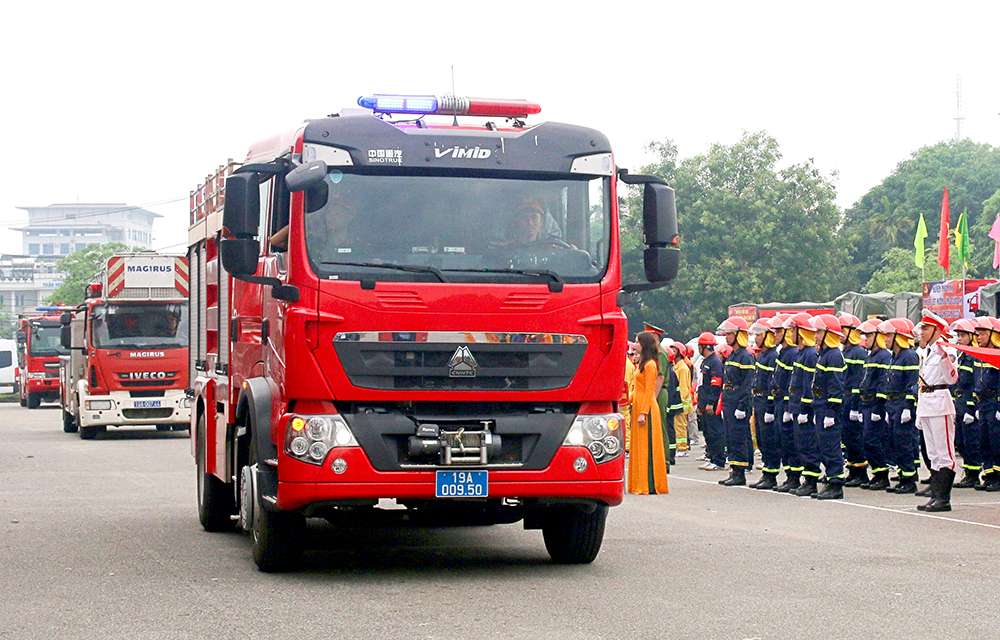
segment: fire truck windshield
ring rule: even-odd
[[[305,238],[310,261],[319,275],[339,279],[409,280],[451,282],[538,282],[538,271],[549,272],[565,282],[597,282],[605,273],[609,258],[610,225],[609,178],[589,176],[497,177],[385,173],[347,173],[334,169],[323,182],[306,192]]]
[[[91,330],[93,346],[97,348],[157,348],[161,349],[184,348],[188,346],[188,303],[122,303],[95,305],[91,310],[92,325]]]
[[[31,336],[29,344],[29,355],[39,357],[66,355],[69,351],[61,346],[60,335],[61,337],[61,327],[57,325],[55,326],[45,326],[33,325],[31,328]]]

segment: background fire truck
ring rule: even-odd
[[[400,514],[413,523],[524,523],[525,528],[542,530],[546,548],[557,563],[591,563],[601,547],[607,510],[623,501],[623,424],[617,407],[622,385],[630,291],[656,288],[676,275],[679,253],[673,190],[660,179],[616,170],[607,137],[592,129],[550,122],[527,128],[523,120],[541,108],[525,101],[423,96],[374,96],[358,101],[369,110],[316,120],[251,146],[245,164],[225,164],[193,193],[189,237],[193,300],[191,366],[194,400],[192,447],[197,467],[199,517],[209,531],[230,530],[235,520],[252,535],[254,559],[262,571],[290,570],[300,565],[307,517],[355,525]],[[617,178],[644,186],[645,272],[648,283],[621,286]],[[488,118],[458,125],[458,115]],[[443,123],[428,122],[427,114],[448,115]],[[406,509],[381,509],[387,498]]]
[[[190,422],[190,400],[185,392],[188,386],[188,266],[185,257],[141,253],[111,256],[103,270],[100,284],[89,285],[85,302],[73,311],[62,314],[61,342],[70,354],[59,358],[64,432],[79,432],[82,439],[92,439],[109,426],[155,425],[158,430],[187,429]]]
[[[60,342],[60,315],[63,309],[59,307],[42,307],[35,309],[25,309],[19,316],[16,336],[18,363],[18,382],[21,406],[26,406],[30,409],[37,409],[42,401],[55,402],[59,400],[59,357],[67,352]]]

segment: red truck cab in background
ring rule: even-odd
[[[262,571],[286,571],[301,565],[305,519],[313,517],[356,524],[396,513],[412,522],[493,524],[523,521],[526,528],[541,529],[550,557],[561,563],[591,563],[601,547],[607,510],[623,501],[623,428],[617,406],[623,381],[628,291],[621,283],[617,178],[644,186],[645,282],[631,291],[658,287],[675,276],[679,257],[673,190],[660,179],[616,170],[608,140],[593,129],[549,122],[528,128],[523,120],[541,108],[525,101],[425,96],[374,96],[358,100],[368,111],[320,119],[252,145],[245,162],[224,165],[193,192],[189,236],[193,310],[191,317],[192,449],[197,465],[199,517],[207,531],[231,530],[234,519],[253,536],[253,557]],[[387,498],[407,509],[380,510]],[[488,118],[459,125],[457,115]],[[444,123],[428,123],[428,115],[448,115]],[[389,112],[406,118],[392,123]]]
[[[36,410],[42,401],[55,402],[59,400],[59,357],[69,352],[60,344],[60,314],[69,307],[41,307],[34,310],[26,309],[19,315],[16,337],[18,368],[18,382],[21,406]]]

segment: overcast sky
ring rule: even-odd
[[[674,139],[683,158],[705,152],[712,143],[732,144],[745,131],[766,130],[780,142],[784,165],[813,158],[824,173],[837,172],[838,205],[847,208],[918,148],[955,137],[956,77],[962,76],[963,137],[1000,146],[1000,78],[998,74],[998,2],[603,2],[432,3],[356,2],[105,2],[88,2],[22,2],[5,6],[0,32],[3,97],[0,102],[3,147],[0,198],[0,252],[21,252],[21,234],[10,229],[27,221],[19,206],[106,202],[138,204],[164,216],[154,226],[154,247],[186,252],[187,193],[227,158],[241,159],[252,141],[355,104],[359,94],[401,92],[432,94],[451,92],[451,66],[460,96],[525,98],[542,104],[542,113],[528,122],[559,121],[598,128],[610,138],[618,165],[635,170],[649,160],[642,148],[650,140]]]

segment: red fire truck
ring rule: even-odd
[[[40,307],[33,310],[25,309],[19,316],[16,338],[18,366],[18,382],[21,406],[26,406],[30,409],[37,409],[42,401],[54,402],[59,400],[59,356],[68,352],[60,345],[60,315],[65,309],[61,307]]]
[[[659,178],[617,171],[607,137],[592,129],[551,122],[528,127],[524,119],[541,107],[521,100],[379,95],[358,100],[366,110],[315,120],[252,145],[244,162],[223,165],[192,194],[189,258],[192,270],[191,380],[193,384],[192,451],[196,459],[199,515],[204,529],[221,532],[238,524],[252,534],[254,559],[262,571],[285,571],[301,565],[305,519],[315,517],[354,525],[402,513],[409,522],[486,524],[523,522],[526,529],[541,529],[546,548],[556,563],[589,563],[600,550],[608,508],[623,501],[623,427],[617,404],[621,394],[627,329],[622,309],[634,291],[658,287],[676,275],[679,251],[673,190]],[[621,286],[618,179],[644,187],[645,283]]]
[[[64,432],[79,432],[81,439],[93,439],[109,426],[154,425],[161,431],[188,429],[190,422],[190,399],[187,394],[188,380],[188,265],[185,257],[146,253],[114,255],[108,259],[99,284],[88,285],[84,304],[72,311],[61,314],[61,343],[69,352],[59,359]]]

